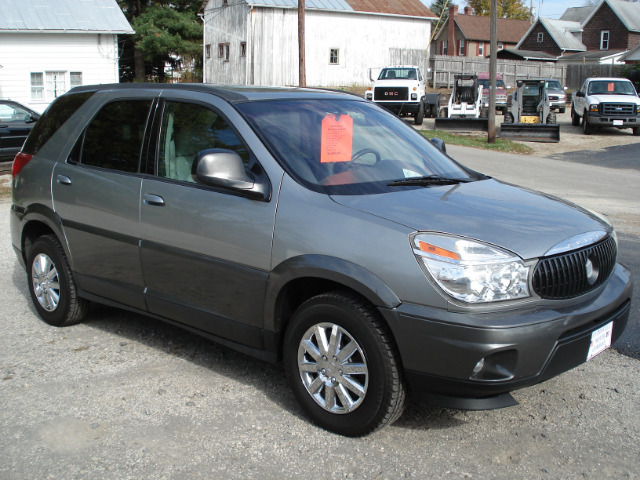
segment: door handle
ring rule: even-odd
[[[144,197],[144,202],[146,205],[155,206],[164,206],[165,204],[164,200],[161,196],[153,194],[145,194]]]
[[[70,178],[64,175],[59,174],[58,176],[57,174],[57,183],[63,185],[70,185],[73,183],[72,182]]]

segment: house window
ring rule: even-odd
[[[478,44],[478,48],[477,52],[478,56],[484,57],[484,42],[479,42]]]
[[[497,48],[499,49],[497,50],[501,50],[505,48],[504,47],[503,43],[498,43]]]
[[[209,44],[208,43],[205,47],[205,54],[206,58],[210,58],[211,56],[211,45]]]
[[[50,72],[45,72],[45,93],[46,99],[52,100],[65,93],[68,89],[66,83],[66,72],[62,71],[54,71]]]
[[[608,50],[609,48],[609,31],[601,31],[600,49],[603,50]]]
[[[70,87],[72,88],[74,87],[83,85],[82,74],[82,72],[70,72]]]
[[[447,55],[447,40],[443,40],[442,42],[441,40],[441,55]]]
[[[31,100],[44,100],[44,77],[43,73],[39,72],[33,72],[29,75],[31,75]]]
[[[537,37],[537,43],[543,43],[544,41],[544,33],[542,32],[538,32]]]
[[[228,43],[222,43],[218,44],[218,58],[222,58],[225,62],[229,62],[230,44]]]
[[[339,49],[333,48],[331,49],[330,50],[330,54],[329,63],[333,65],[335,65],[339,64]]]
[[[240,45],[240,57],[246,57],[246,42],[241,42]]]
[[[465,56],[465,40],[461,39],[459,42],[459,53],[458,51],[459,56]]]

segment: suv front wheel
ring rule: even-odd
[[[54,235],[45,235],[35,241],[29,251],[27,272],[30,295],[38,313],[47,324],[60,327],[76,324],[83,320],[87,312],[89,303],[87,300],[78,297],[72,274],[62,247]]]
[[[348,436],[360,436],[365,435],[395,421],[403,412],[406,396],[405,386],[396,346],[387,327],[374,307],[358,296],[346,291],[336,291],[312,297],[297,309],[287,329],[284,341],[284,366],[295,396],[305,412],[316,423],[329,431]]]

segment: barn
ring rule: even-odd
[[[417,64],[426,70],[431,32],[431,21],[437,17],[419,0],[307,0],[305,12],[305,56],[307,85],[333,87],[339,87],[370,84],[369,72],[391,64]],[[200,13],[204,24],[204,83],[279,86],[298,86],[298,0],[205,0]]]

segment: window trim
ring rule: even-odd
[[[338,48],[330,48],[329,57],[329,65],[340,65],[340,49]],[[335,56],[334,54],[335,51]]]
[[[465,56],[466,54],[466,42],[464,39],[460,39],[458,45],[458,56]]]
[[[538,32],[537,35],[537,43],[543,43],[544,41],[544,32]]]
[[[600,50],[609,50],[610,42],[610,31],[608,30],[602,30],[600,33]],[[606,40],[605,38],[606,35]]]
[[[211,58],[211,44],[206,44],[205,47],[205,58]]]
[[[480,41],[477,45],[477,55],[481,57],[484,57],[484,49],[485,43],[484,41]]]
[[[240,43],[240,57],[246,57],[246,52],[247,42],[245,41],[241,42]]]

